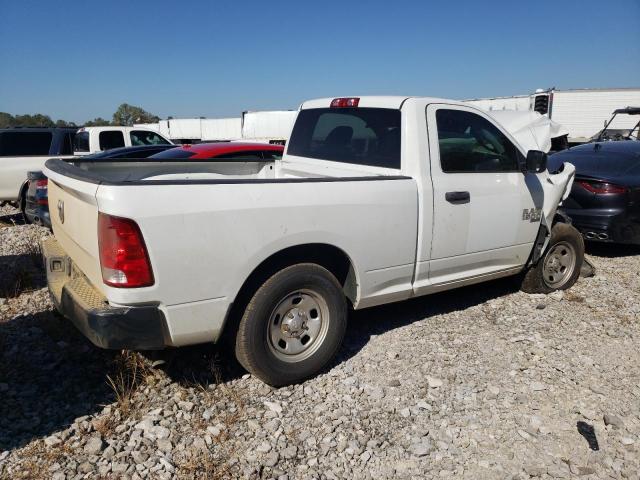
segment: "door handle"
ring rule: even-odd
[[[456,191],[452,192],[445,192],[445,200],[453,204],[462,204],[470,202],[470,193],[467,191]]]

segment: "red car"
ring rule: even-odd
[[[277,145],[257,143],[239,142],[220,142],[218,143],[203,143],[191,145],[187,144],[152,155],[149,159],[187,159],[191,160],[206,159],[228,159],[254,161],[269,160],[276,160],[281,158],[284,150],[283,145]]]

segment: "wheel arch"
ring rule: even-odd
[[[26,202],[26,196],[29,185],[29,180],[27,179],[28,180],[24,180],[20,187],[18,195],[18,199],[19,207],[22,211],[24,209]]]
[[[242,314],[243,309],[255,292],[270,276],[286,267],[300,263],[315,263],[325,268],[333,274],[342,286],[345,295],[352,306],[356,302],[359,294],[359,285],[353,260],[343,249],[327,243],[308,243],[287,247],[273,253],[257,265],[247,277],[236,294],[227,314],[223,328],[222,335],[230,339],[237,326],[237,322]]]

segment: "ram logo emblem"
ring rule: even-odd
[[[539,208],[533,208],[529,209],[524,209],[522,215],[522,219],[523,221],[527,221],[527,220],[532,223],[539,222],[541,219],[542,210]]]
[[[64,212],[64,201],[62,200],[58,200],[57,206],[58,214],[60,221],[63,225],[65,219]]]

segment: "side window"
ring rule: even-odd
[[[166,144],[170,144],[165,139],[156,133],[152,131],[131,131],[130,134],[131,142],[132,146],[153,145]]]
[[[52,133],[46,132],[11,131],[5,131],[0,134],[0,156],[45,156],[49,154],[52,141]]]
[[[60,150],[60,155],[73,155],[73,145],[75,133],[63,133],[62,144]]]
[[[73,141],[73,148],[74,152],[90,152],[90,146],[89,144],[90,136],[89,132],[80,132],[75,134]]]
[[[120,131],[102,131],[99,135],[99,142],[101,150],[106,150],[123,147],[125,146],[124,137],[123,133]]]
[[[498,129],[490,122],[478,115],[470,112],[457,110],[439,109],[436,113],[436,119],[439,143],[440,161],[443,172],[448,173],[477,172],[508,172],[519,171],[519,152],[513,143]]]

